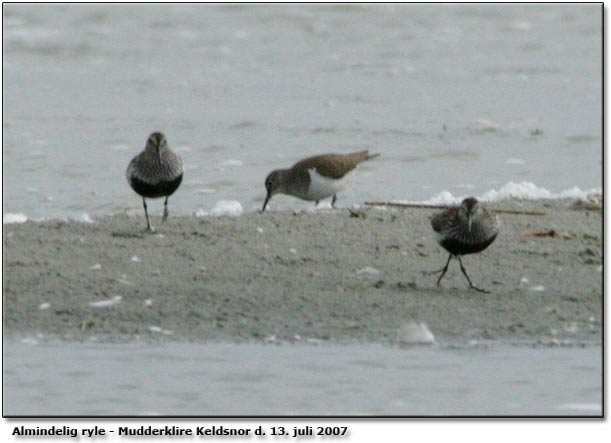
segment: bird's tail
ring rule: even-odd
[[[369,150],[365,150],[358,153],[357,153],[359,156],[359,162],[370,160],[380,156],[380,154],[378,153],[373,154],[369,154]]]

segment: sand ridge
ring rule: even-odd
[[[4,335],[16,337],[37,335],[67,340],[129,341],[134,340],[313,342],[397,342],[400,329],[411,321],[426,323],[439,343],[463,343],[473,340],[600,343],[602,318],[602,212],[572,208],[573,201],[526,201],[508,200],[489,206],[544,211],[546,216],[501,215],[501,234],[485,252],[462,258],[474,283],[491,291],[485,295],[469,289],[456,261],[451,264],[440,288],[435,286],[436,276],[423,273],[442,268],[448,255],[435,241],[428,219],[435,211],[423,209],[373,209],[251,213],[236,217],[206,217],[172,216],[164,226],[158,217],[152,217],[157,233],[144,233],[145,218],[120,215],[96,218],[94,223],[51,221],[3,225]],[[522,232],[551,229],[565,237],[526,237]]]

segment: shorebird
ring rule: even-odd
[[[300,161],[288,169],[278,169],[271,172],[265,180],[267,195],[261,212],[263,212],[272,196],[278,193],[288,194],[304,200],[315,201],[317,205],[320,200],[332,196],[331,206],[333,207],[337,199],[337,193],[344,188],[343,180],[346,174],[353,170],[359,163],[379,156],[380,154],[370,154],[366,151],[347,154],[325,154],[307,158]]]
[[[130,161],[126,174],[127,180],[134,191],[142,197],[148,231],[154,231],[150,223],[147,209],[146,198],[158,198],[165,197],[163,218],[162,223],[166,221],[169,213],[167,205],[169,196],[173,194],[179,186],[183,177],[183,166],[182,159],[168,147],[166,137],[160,132],[154,132],[148,138],[145,149]]]
[[[499,221],[497,216],[480,205],[477,199],[471,197],[463,200],[460,207],[448,209],[431,217],[431,225],[436,234],[437,240],[441,246],[449,252],[449,258],[444,268],[433,273],[441,272],[437,282],[438,287],[450,264],[452,257],[457,257],[462,272],[465,276],[471,288],[481,292],[488,293],[489,291],[476,287],[471,281],[461,261],[461,256],[483,251],[494,241],[499,232]]]

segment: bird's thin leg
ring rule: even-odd
[[[162,221],[163,224],[167,220],[169,213],[167,205],[169,196],[166,196],[166,198],[164,204],[164,211]]]
[[[465,269],[462,263],[460,256],[458,256],[458,258],[460,265],[461,270],[465,276],[471,288],[477,291],[484,293],[490,293],[490,292],[484,289],[479,288],[474,285],[467,274]]]
[[[447,262],[443,269],[441,270],[441,274],[438,279],[437,282],[437,286],[439,286],[441,280],[447,271],[449,266],[449,264],[453,256],[454,255],[450,254]],[[439,272],[438,270],[437,272]]]
[[[337,196],[338,195],[334,194],[331,202],[331,207],[334,208],[336,200],[337,200]]]
[[[147,208],[147,204],[146,203],[145,198],[143,198],[143,205],[145,213],[147,224],[147,231],[152,232],[154,231],[154,229],[150,224]]]
[[[439,274],[439,273],[447,271],[448,266],[452,256],[451,253],[448,261],[444,267],[433,271],[422,271],[420,272],[424,275],[432,275]]]

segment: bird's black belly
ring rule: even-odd
[[[160,181],[154,184],[147,183],[135,178],[131,178],[130,184],[136,193],[145,198],[156,198],[168,196],[174,193],[181,183],[183,175],[181,174],[176,179],[169,181]]]
[[[488,247],[495,239],[497,235],[495,235],[484,241],[477,243],[465,243],[457,240],[451,239],[445,239],[440,242],[441,246],[449,252],[454,255],[463,255],[475,253],[482,251]]]

